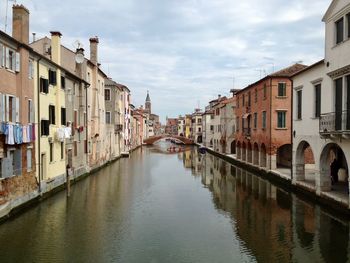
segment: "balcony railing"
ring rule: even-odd
[[[331,134],[349,132],[350,132],[350,114],[346,111],[345,111],[338,113],[334,112],[323,114],[321,114],[319,122],[319,130],[320,134],[326,134],[324,135]]]
[[[243,134],[246,136],[251,136],[251,128],[244,128],[243,130]]]

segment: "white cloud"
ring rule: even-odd
[[[146,91],[150,90],[153,109],[164,117],[193,111],[199,100],[202,107],[212,98],[218,94],[227,95],[233,84],[233,77],[235,87],[243,87],[257,80],[262,74],[271,72],[299,60],[310,64],[323,57],[323,44],[324,26],[321,19],[329,4],[329,0],[310,1],[300,0],[247,0],[243,1],[233,0],[168,0],[133,0],[121,1],[103,0],[99,1],[85,0],[66,1],[22,0],[21,2],[31,10],[31,32],[37,32],[38,36],[49,35],[50,30],[59,30],[63,35],[62,42],[70,48],[76,39],[83,42],[88,55],[88,38],[97,34],[100,38],[100,58],[104,71],[116,80],[129,86],[132,91],[133,101],[136,106],[144,103]],[[0,1],[0,28],[4,28],[5,11],[4,1]]]

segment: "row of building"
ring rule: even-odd
[[[322,197],[329,198],[349,207],[349,186],[350,136],[350,6],[349,0],[333,0],[331,4],[323,18],[325,25],[325,58],[310,66],[295,64],[266,76],[240,90],[231,90],[231,97],[218,97],[208,103],[204,111],[197,110],[192,114],[177,118],[177,127],[171,130],[220,153],[228,155],[235,159],[260,169],[271,171],[276,175],[291,181],[295,185]],[[334,180],[332,186],[331,174]]]
[[[141,145],[144,139],[157,133],[160,128],[159,117],[151,112],[151,101],[148,93],[145,107],[136,108],[131,102],[131,93],[128,87],[116,82],[102,71],[98,55],[99,38],[95,37],[90,38],[90,56],[86,59],[83,48],[79,47],[75,50],[70,50],[61,44],[62,34],[57,31],[51,31],[51,36],[29,42],[29,10],[22,5],[13,5],[13,29],[12,36],[0,31],[0,217],[6,214],[13,208],[62,185],[66,182],[67,171],[71,175],[69,179],[74,179],[118,158]]]

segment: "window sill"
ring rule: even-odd
[[[277,96],[274,98],[279,99],[287,99],[289,97],[287,96]]]
[[[299,119],[295,119],[292,121],[302,121],[304,119],[301,118]]]
[[[319,117],[312,117],[309,119],[313,120],[317,120],[321,118]]]
[[[275,130],[289,130],[286,128],[277,128],[279,127],[275,128]]]
[[[344,43],[348,42],[350,39],[350,37],[347,37],[346,39],[338,43],[335,43],[333,47],[332,48],[332,49],[336,48]]]

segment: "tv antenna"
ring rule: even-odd
[[[16,0],[6,0],[6,8],[5,13],[6,11],[5,16],[5,30],[4,30],[6,34],[7,28],[7,23],[8,13],[8,9],[9,1],[14,2],[14,4],[16,4]]]

